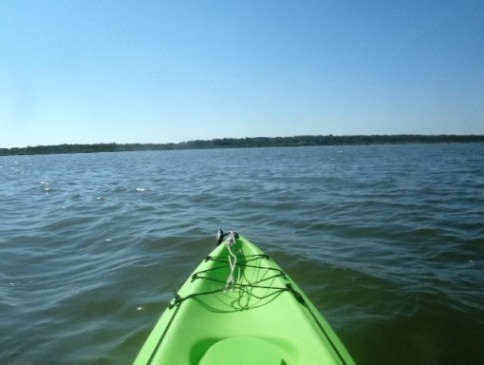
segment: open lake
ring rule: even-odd
[[[175,291],[214,246],[217,228],[237,230],[272,256],[305,291],[339,335],[358,364],[483,364],[484,351],[484,144],[464,144],[344,146],[321,147],[201,150],[0,157],[0,364],[130,364]]]

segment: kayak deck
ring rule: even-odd
[[[249,364],[253,365],[330,364],[355,364],[329,325],[301,290],[276,263],[249,241],[239,236],[232,248],[224,244],[218,246],[196,269],[177,294],[156,325],[136,359],[134,364],[171,364],[188,365]]]

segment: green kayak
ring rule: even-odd
[[[180,289],[163,314],[149,336],[133,364],[194,365],[270,365],[354,364],[353,360],[330,326],[303,292],[273,260],[248,240],[233,232],[225,234],[220,231],[218,246],[200,264]]]

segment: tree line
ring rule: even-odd
[[[367,135],[337,136],[329,135],[307,136],[279,137],[226,138],[207,140],[194,140],[177,143],[151,144],[134,143],[128,144],[109,143],[89,144],[68,144],[40,146],[34,146],[7,148],[0,148],[0,156],[15,155],[54,154],[85,153],[108,152],[139,151],[173,150],[194,149],[235,148],[270,147],[320,146],[339,145],[398,144],[421,143],[467,143],[484,142],[484,135]]]

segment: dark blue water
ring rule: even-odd
[[[329,321],[359,364],[482,364],[484,334],[484,144],[359,146],[176,151],[102,154],[0,157],[0,364],[130,364],[169,300],[198,262],[212,249],[217,228],[237,230],[270,254],[298,282]]]

